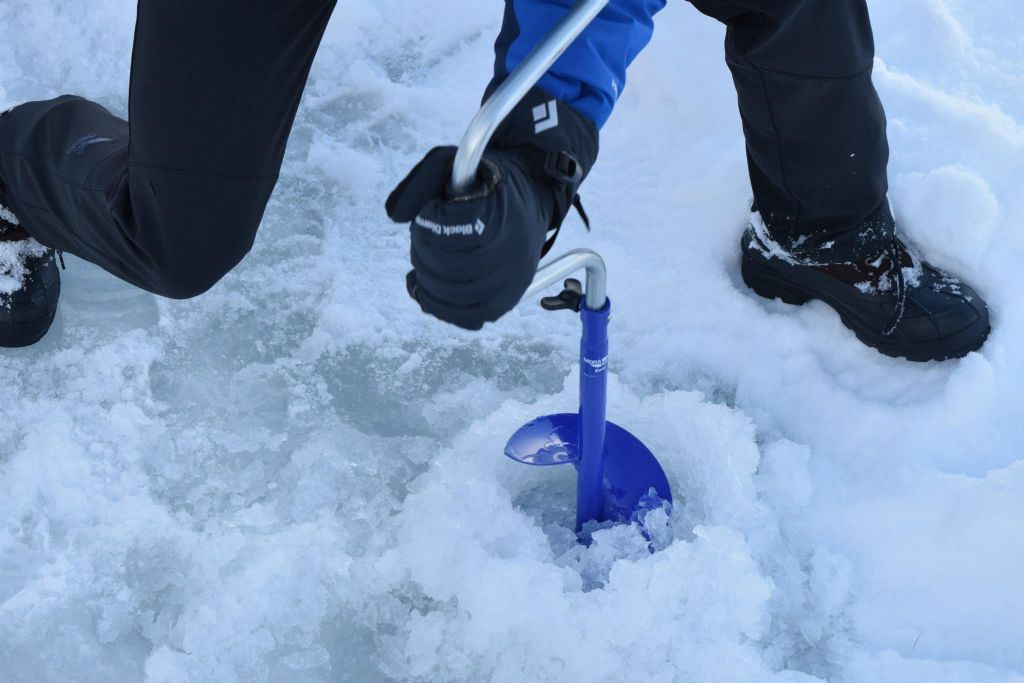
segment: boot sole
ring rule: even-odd
[[[0,337],[0,348],[23,348],[31,346],[37,343],[43,339],[49,331],[56,317],[55,312],[41,321],[30,323],[19,324],[19,327],[30,327],[34,329],[20,335],[19,334]]]
[[[835,310],[843,324],[865,345],[875,349],[886,356],[905,359],[914,362],[940,361],[963,357],[981,348],[990,334],[991,328],[986,322],[984,333],[980,335],[971,327],[944,339],[920,344],[894,343],[865,334],[846,314],[844,305],[786,278],[773,268],[766,258],[753,255],[744,249],[741,266],[741,273],[744,283],[757,294],[767,299],[778,299],[790,305],[802,305],[812,300],[821,300]]]

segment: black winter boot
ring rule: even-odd
[[[34,240],[22,229],[13,213],[4,205],[0,203],[0,346],[9,348],[29,346],[39,341],[48,331],[55,317],[60,291],[60,278],[54,251],[43,246]]]
[[[742,239],[742,275],[745,283],[759,295],[798,305],[813,299],[821,300],[837,311],[842,321],[862,342],[886,355],[916,361],[942,360],[961,357],[982,347],[990,331],[988,310],[985,302],[970,286],[924,262],[894,236],[880,252],[866,259],[845,263],[823,263],[791,255],[773,240],[756,212]]]

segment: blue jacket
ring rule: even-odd
[[[667,0],[611,0],[609,4],[558,61],[538,85],[555,97],[569,104],[600,127],[606,122],[625,85],[627,67],[651,39],[653,31],[653,15],[665,6]],[[542,38],[547,35],[576,0],[506,0],[505,20],[496,44],[495,78],[492,87],[504,79]]]

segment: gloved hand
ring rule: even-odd
[[[439,147],[431,150],[389,196],[386,206],[389,217],[396,222],[410,222],[412,271],[407,276],[407,290],[425,312],[465,329],[479,330],[485,322],[497,320],[517,304],[534,276],[548,229],[558,229],[574,202],[578,188],[596,159],[598,143],[595,125],[535,87],[513,111],[495,134],[479,168],[477,185],[467,194],[458,196],[449,185],[456,147]]]

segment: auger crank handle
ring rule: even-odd
[[[606,290],[606,266],[600,255],[590,249],[574,249],[541,267],[523,298],[531,298],[579,270],[584,270],[586,274],[585,293],[585,305],[589,310],[598,311],[604,308],[607,299]]]
[[[500,124],[523,98],[540,80],[555,62],[601,11],[610,0],[579,0],[546,38],[542,40],[494,92],[475,116],[462,138],[454,162],[451,181],[452,187],[457,193],[464,194],[471,190],[476,180],[478,168],[487,145]]]

